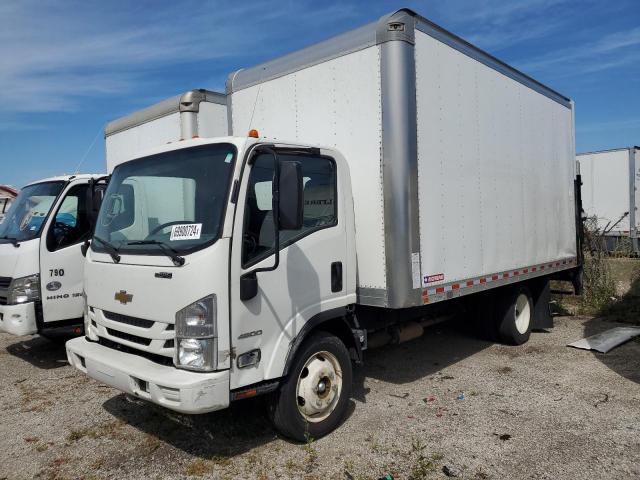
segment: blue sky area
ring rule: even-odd
[[[577,151],[584,151],[640,144],[640,0],[483,0],[399,1],[186,1],[68,1],[2,0],[0,8],[0,183],[21,185],[50,175],[73,172],[82,158],[87,155],[81,171],[104,172],[104,143],[101,129],[110,120],[192,88],[205,88],[223,91],[227,74],[236,69],[251,66],[374,20],[395,9],[409,7],[576,101]]]

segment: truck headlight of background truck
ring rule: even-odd
[[[21,304],[33,301],[40,300],[40,279],[39,274],[13,279],[10,284],[8,291],[7,300],[7,304]]]
[[[217,365],[217,330],[216,326],[217,314],[216,295],[209,295],[189,305],[176,313],[176,346],[175,365],[179,368],[200,371],[214,371]]]

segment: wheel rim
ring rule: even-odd
[[[316,423],[326,419],[334,410],[340,397],[342,389],[342,370],[336,356],[326,351],[322,351],[314,354],[307,360],[298,377],[296,393],[296,399],[299,411],[306,421]]]
[[[524,293],[520,293],[516,299],[515,312],[515,323],[517,331],[521,334],[525,334],[529,327],[531,312],[531,307],[528,296]]]

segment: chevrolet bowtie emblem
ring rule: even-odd
[[[119,292],[115,293],[114,298],[114,299],[118,301],[122,304],[124,304],[128,303],[132,301],[133,295],[126,292],[126,290],[120,290]]]

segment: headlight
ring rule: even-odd
[[[193,370],[206,371],[215,370],[217,363],[217,332],[216,323],[217,312],[216,295],[210,295],[193,303],[176,313],[176,322],[175,326],[176,336],[176,350],[175,363],[177,367]]]
[[[198,370],[209,371],[215,368],[213,360],[215,355],[215,338],[210,339],[180,339],[178,346],[178,362],[180,367]]]
[[[40,279],[39,274],[29,276],[15,279],[12,280],[8,290],[7,301],[8,304],[20,304],[38,300],[40,300]]]

